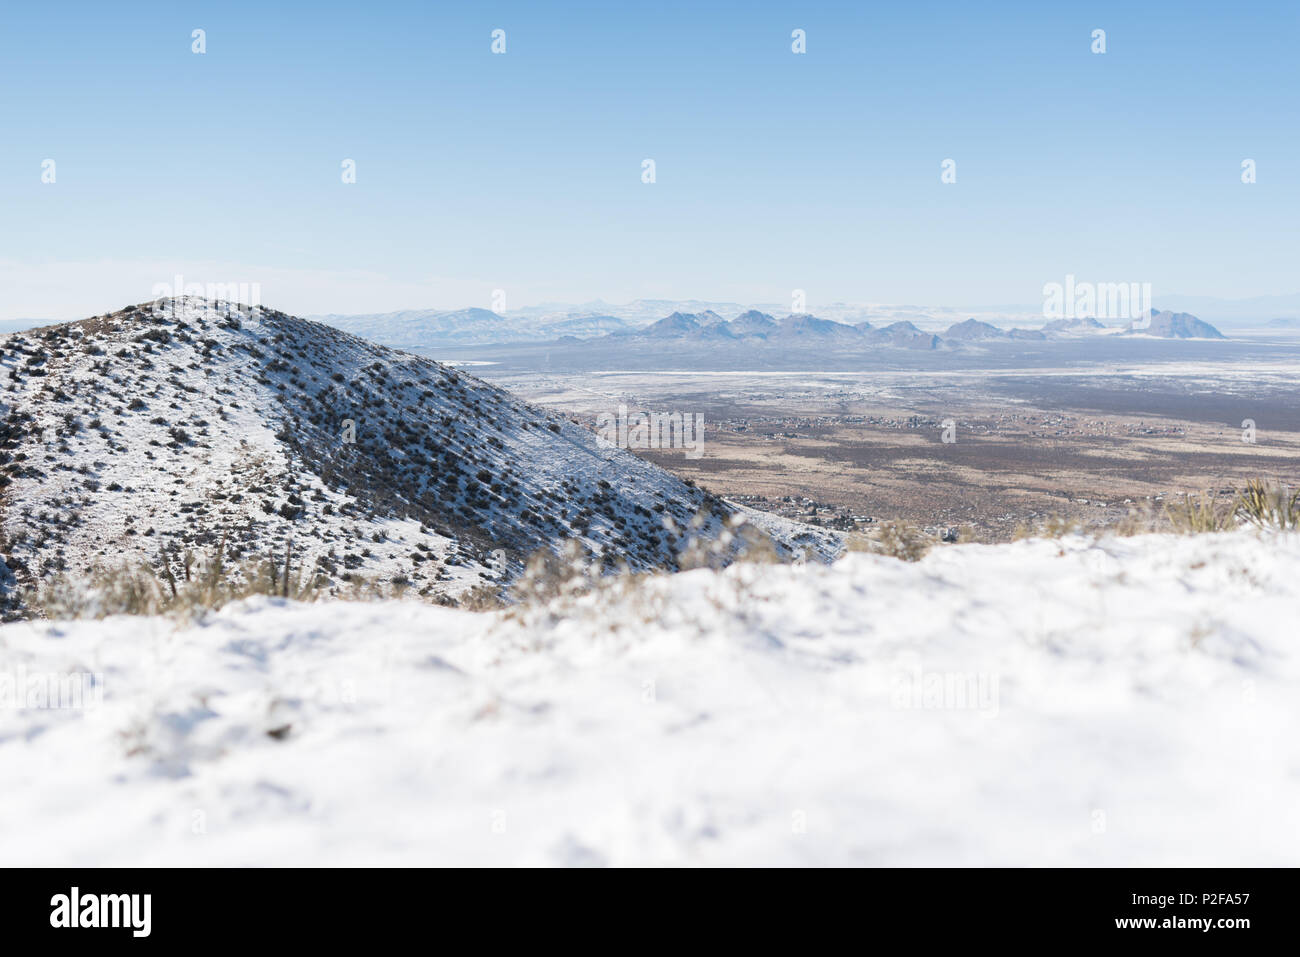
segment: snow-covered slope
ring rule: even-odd
[[[295,567],[337,586],[345,580],[399,581],[426,595],[457,594],[473,584],[511,578],[529,553],[575,537],[602,556],[637,568],[674,567],[683,540],[664,521],[681,530],[702,509],[711,516],[700,534],[715,536],[732,507],[625,451],[599,445],[594,433],[461,372],[282,313],[183,298],[0,339],[0,506],[7,598],[31,582],[132,558],[158,565],[167,555],[179,577],[183,550],[223,548],[227,562],[290,555]]]
[[[9,674],[102,673],[103,704],[86,710],[0,709],[0,860],[15,865],[204,864],[803,864],[1294,865],[1300,858],[1300,658],[1294,620],[1300,601],[1300,536],[1211,535],[944,547],[915,564],[855,553],[829,567],[749,566],[657,577],[637,589],[608,588],[551,608],[480,615],[413,602],[301,605],[259,598],[183,628],[156,618],[0,626],[0,655]]]

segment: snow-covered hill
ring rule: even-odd
[[[0,709],[0,860],[13,865],[208,864],[417,864],[1294,865],[1300,858],[1300,658],[1294,620],[1300,601],[1300,535],[1237,534],[960,545],[934,551],[917,564],[855,553],[830,566],[741,565],[653,578],[639,587],[611,587],[547,607],[479,615],[415,602],[299,604],[257,598],[184,628],[157,618],[0,626],[1,675],[22,675],[29,690],[71,673],[99,673],[102,703],[82,710]]]
[[[225,562],[287,557],[303,574],[320,576],[328,589],[356,579],[402,584],[429,596],[458,594],[474,584],[511,579],[531,552],[576,538],[608,560],[638,568],[675,567],[687,524],[702,510],[710,516],[699,534],[715,537],[735,508],[625,451],[600,445],[592,432],[456,370],[281,313],[189,298],[131,307],[110,315],[0,338],[0,525],[4,535],[0,588],[11,605],[20,588],[54,575],[132,559],[159,565],[166,558],[179,578],[184,550],[222,551]],[[792,542],[835,550],[832,539],[791,527],[783,539]]]
[[[1128,329],[1129,333],[1161,338],[1184,339],[1222,339],[1226,338],[1216,327],[1188,313],[1175,313],[1168,310],[1158,312],[1152,308],[1144,323],[1132,322]]]

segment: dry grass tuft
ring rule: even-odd
[[[913,525],[898,521],[888,521],[866,534],[856,533],[849,536],[847,550],[884,555],[910,562],[920,561],[936,543],[936,539]]]
[[[224,548],[219,545],[204,557],[187,550],[182,556],[173,552],[161,556],[157,567],[140,563],[95,567],[87,576],[60,576],[28,592],[24,602],[48,619],[91,618],[96,619],[114,615],[172,615],[194,618],[236,600],[258,595],[282,597],[300,601],[313,601],[323,595],[324,576],[292,567],[292,552],[287,550],[283,564],[272,558],[243,562],[232,567],[224,561]]]
[[[1287,530],[1300,529],[1300,489],[1292,491],[1281,485],[1271,486],[1260,480],[1250,480],[1237,498],[1235,505],[1235,516],[1241,520],[1260,528]]]
[[[1164,514],[1176,532],[1183,534],[1197,534],[1224,531],[1235,527],[1235,502],[1220,502],[1212,491],[1205,491],[1196,496],[1189,492],[1173,502],[1165,504]]]

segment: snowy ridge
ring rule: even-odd
[[[185,627],[157,618],[0,626],[2,660],[26,674],[100,672],[104,701],[88,711],[0,708],[0,847],[10,865],[232,864],[624,864],[1291,865],[1300,853],[1300,704],[1294,616],[1300,604],[1300,536],[1238,533],[951,546],[912,564],[857,553],[826,566],[743,565],[655,577],[627,591],[612,587],[552,608],[481,615],[414,602],[316,604],[255,599]]]
[[[664,521],[681,530],[702,510],[711,516],[700,534],[717,535],[732,506],[625,451],[600,446],[590,431],[454,369],[274,311],[189,298],[131,307],[109,315],[0,338],[0,518],[10,598],[21,584],[131,558],[158,564],[167,556],[178,576],[181,551],[221,547],[230,562],[290,554],[295,567],[323,577],[331,590],[355,579],[404,584],[427,596],[455,595],[476,584],[510,580],[530,553],[574,537],[612,564],[625,561],[632,569],[673,568],[683,541]],[[821,536],[829,555],[838,548],[832,536]]]

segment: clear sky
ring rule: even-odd
[[[265,3],[96,2],[5,4],[0,19],[0,317],[74,318],[149,298],[156,282],[260,282],[264,304],[301,314],[489,304],[492,289],[506,290],[506,305],[647,297],[783,301],[805,288],[809,306],[836,301],[964,305],[1039,302],[1043,285],[1072,273],[1082,280],[1151,282],[1155,293],[1242,297],[1296,292],[1300,285],[1300,2],[1287,2],[747,3]],[[806,30],[806,55],[791,52],[793,29]],[[1241,183],[1242,160],[1256,161],[1257,183]],[[493,29],[506,31],[506,54],[491,53]],[[1106,30],[1106,53],[1091,53],[1093,29]],[[191,32],[206,30],[206,54],[193,54]],[[941,183],[941,162],[956,161],[956,183]],[[343,160],[356,161],[356,183],[341,182]],[[641,182],[645,158],[656,161],[656,183]],[[55,160],[55,183],[42,183],[43,160]]]

